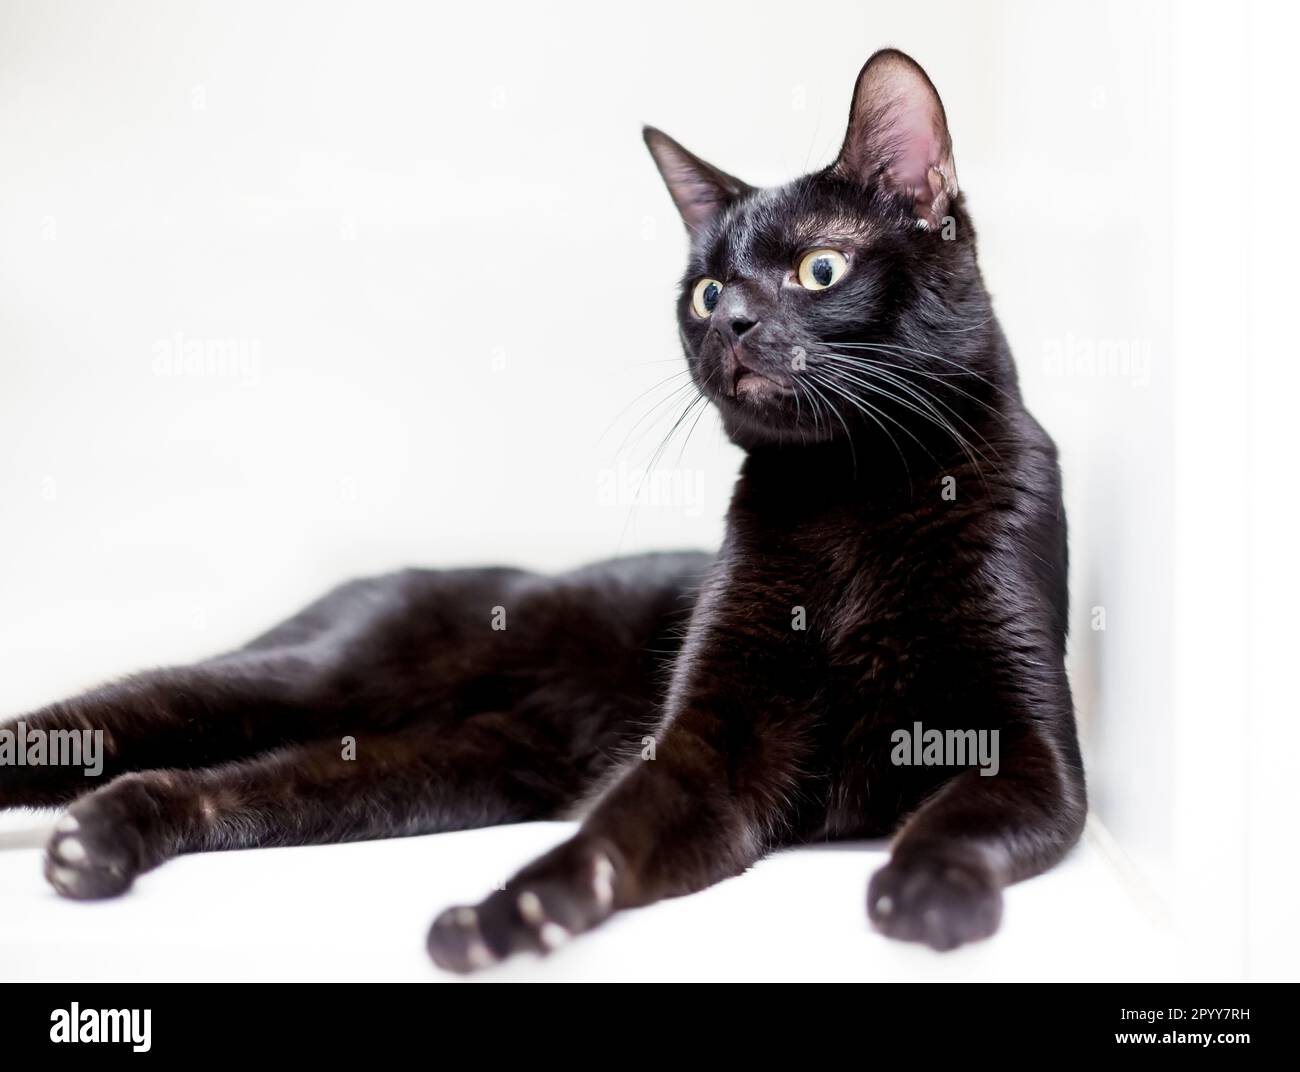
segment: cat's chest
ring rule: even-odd
[[[817,624],[817,633],[833,644],[845,631],[891,614],[908,598],[909,587],[914,597],[925,587],[926,577],[913,570],[906,538],[893,527],[874,524],[851,510],[823,513],[798,522],[767,526],[757,523],[739,526],[730,557],[732,579],[750,590],[754,597],[784,604],[795,598]]]
[[[960,595],[951,558],[916,536],[934,523],[923,514],[881,521],[849,508],[826,511],[796,523],[737,526],[729,558],[733,597],[728,604],[742,621],[761,621],[773,635],[783,634],[789,664],[801,667],[820,702],[851,711],[907,707],[930,688],[925,682],[939,674],[952,653],[952,623]]]

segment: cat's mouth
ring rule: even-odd
[[[727,354],[724,370],[727,397],[732,401],[757,403],[771,401],[788,393],[788,389],[778,381],[760,371],[739,347],[732,347]]]
[[[719,407],[729,436],[736,442],[758,442],[781,436],[797,423],[797,398],[794,385],[782,381],[780,370],[769,353],[734,344],[720,348],[713,360],[717,362],[711,373],[704,375],[705,390]]]

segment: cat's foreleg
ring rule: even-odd
[[[940,951],[994,934],[1000,921],[1003,887],[1044,871],[1058,861],[1079,838],[1086,814],[1086,795],[1078,755],[1069,745],[1051,740],[1042,729],[1028,722],[1002,733],[998,773],[988,777],[973,767],[954,776],[906,821],[894,839],[890,862],[870,880],[867,902],[870,919],[882,933],[899,939],[922,942]]]
[[[478,906],[451,908],[438,917],[429,934],[429,952],[440,967],[462,972],[486,966],[517,951],[546,952],[575,934],[594,927],[614,912],[697,890],[743,872],[781,838],[803,749],[796,719],[742,702],[688,709],[670,723],[657,744],[654,759],[635,760],[614,787],[600,800],[574,837],[528,866]]]
[[[244,848],[338,842],[429,833],[552,817],[576,799],[582,787],[559,770],[552,780],[531,772],[556,766],[546,761],[545,743],[509,716],[483,713],[454,728],[422,727],[286,747],[255,758],[200,770],[152,770],[124,775],[76,802],[58,822],[47,849],[46,876],[61,894],[81,900],[125,893],[137,876],[180,854]]]

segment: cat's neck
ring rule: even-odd
[[[762,516],[787,518],[795,523],[846,510],[879,516],[905,513],[949,494],[953,486],[960,485],[963,496],[989,494],[988,479],[1016,454],[1015,435],[998,434],[986,425],[987,437],[968,430],[966,444],[937,434],[923,441],[911,441],[901,435],[865,437],[814,444],[785,444],[756,447],[748,451],[739,476],[732,507]]]

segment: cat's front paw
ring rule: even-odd
[[[124,894],[144,867],[145,853],[144,837],[134,818],[133,801],[146,790],[133,784],[139,777],[130,775],[78,801],[57,822],[46,851],[45,876],[58,893],[69,898],[84,900],[108,898]]]
[[[867,900],[868,914],[875,927],[885,935],[901,940],[922,942],[939,951],[951,950],[965,943],[989,937],[996,931],[1000,922],[1002,906],[1001,889],[993,875],[982,865],[940,855],[892,861],[874,875],[869,885]]]
[[[574,839],[537,861],[477,906],[450,907],[436,918],[428,937],[428,950],[435,963],[444,969],[464,973],[488,967],[514,953],[524,951],[546,954],[607,918],[614,907],[616,871],[612,851]]]

